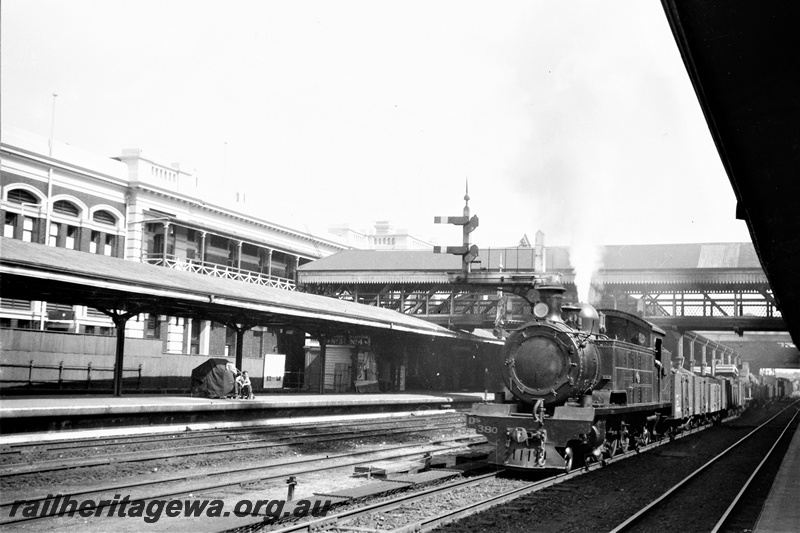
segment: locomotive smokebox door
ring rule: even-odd
[[[503,373],[505,381],[515,396],[530,404],[534,404],[538,400],[542,400],[546,406],[561,405],[591,384],[595,383],[597,378],[597,360],[596,347],[592,344],[581,344],[572,330],[562,323],[535,322],[530,324],[515,332],[509,337],[503,350],[504,360]]]

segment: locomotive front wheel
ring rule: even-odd
[[[572,470],[574,454],[571,447],[567,447],[564,453],[565,465],[564,469],[565,473],[569,473]]]

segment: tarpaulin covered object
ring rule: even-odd
[[[210,358],[192,370],[191,381],[192,395],[212,397],[223,397],[231,394],[234,388],[234,384],[235,376],[228,367],[229,360],[221,358]]]

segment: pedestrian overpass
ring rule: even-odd
[[[641,316],[663,327],[681,331],[785,331],[786,327],[752,245],[748,243],[713,243],[705,244],[598,246],[598,269],[592,274],[590,303],[599,308],[621,309]],[[503,292],[492,286],[477,286],[461,282],[461,259],[455,256],[434,254],[429,251],[381,251],[351,250],[318,260],[299,269],[298,282],[306,291],[391,309],[449,327],[464,329],[491,329],[502,323],[511,324],[527,321],[531,306],[521,296]],[[569,261],[569,248],[536,246],[483,250],[471,266],[472,272],[522,279],[548,275],[568,288],[565,300],[577,302],[576,273]]]

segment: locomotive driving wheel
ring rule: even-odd
[[[572,470],[574,455],[573,449],[570,446],[565,449],[564,455],[565,465],[564,469],[565,473],[569,473]]]

